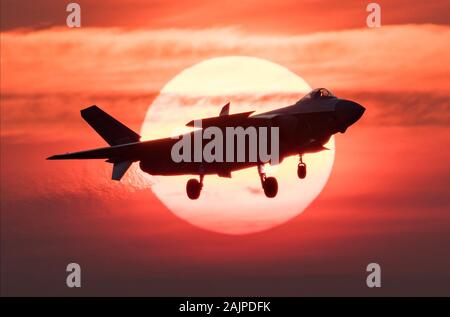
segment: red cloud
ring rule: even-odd
[[[250,55],[266,58],[282,64],[297,73],[314,86],[327,86],[334,89],[397,90],[417,90],[424,91],[450,88],[450,65],[446,62],[450,44],[450,26],[403,25],[398,26],[386,26],[379,29],[362,29],[347,31],[321,33],[299,36],[275,35],[251,35],[231,28],[198,30],[143,30],[127,31],[116,29],[82,29],[78,30],[54,29],[28,33],[8,32],[2,34],[1,76],[8,79],[1,82],[2,93],[91,92],[151,92],[159,89],[173,76],[187,66],[211,57],[226,55]]]

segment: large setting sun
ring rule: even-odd
[[[271,301],[276,315],[287,315],[305,310],[301,303],[284,314],[275,297],[348,296],[450,296],[450,257],[446,251],[450,237],[450,152],[445,148],[450,139],[450,19],[450,1],[265,0],[225,1],[176,0],[156,1],[141,0],[121,1],[1,0],[0,19],[0,233],[0,296],[47,297],[106,296],[173,297],[164,312],[177,312],[176,302],[210,305],[209,295],[218,301]],[[223,313],[215,308],[203,314],[211,316]],[[148,311],[156,312],[150,301],[144,301]],[[79,283],[74,282],[78,263]]]
[[[268,199],[262,191],[256,168],[251,168],[232,173],[231,179],[207,175],[201,198],[195,201],[188,200],[185,193],[185,185],[190,176],[172,176],[168,177],[148,176],[135,167],[133,174],[138,173],[147,181],[143,181],[173,213],[192,224],[205,229],[228,234],[243,234],[261,231],[283,223],[301,213],[321,192],[331,172],[334,156],[334,142],[332,138],[327,146],[330,150],[303,156],[309,167],[308,177],[302,180],[298,179],[296,172],[299,157],[289,157],[277,166],[266,166],[266,173],[279,179],[279,194],[273,199]],[[257,113],[292,104],[312,89],[304,79],[278,64],[258,58],[238,56],[211,58],[182,71],[163,87],[159,95],[150,106],[141,129],[141,134],[145,140],[156,139],[189,131],[185,124],[189,121],[218,115],[221,107],[229,101],[231,105],[231,113],[235,113],[253,110]]]

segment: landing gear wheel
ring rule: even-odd
[[[266,197],[271,198],[275,197],[277,195],[278,189],[278,184],[276,178],[272,177],[268,177],[264,179],[263,184],[263,189],[266,196]]]
[[[202,186],[202,184],[196,179],[189,179],[189,180],[186,185],[186,191],[187,195],[191,200],[195,200],[199,198],[201,192]]]
[[[304,163],[299,163],[297,171],[298,178],[303,179],[305,178],[307,173],[306,164]]]

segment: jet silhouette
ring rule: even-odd
[[[366,109],[353,101],[338,98],[325,88],[319,88],[313,90],[298,101],[292,105],[256,115],[252,115],[254,111],[234,114],[229,114],[230,104],[226,104],[222,109],[219,116],[201,119],[202,128],[176,138],[171,137],[141,142],[139,135],[94,105],[81,111],[81,117],[111,146],[78,152],[56,155],[46,158],[50,160],[79,159],[104,159],[108,162],[113,164],[112,180],[120,180],[134,161],[139,161],[140,169],[152,175],[198,175],[199,179],[191,179],[187,182],[186,189],[187,194],[190,199],[197,199],[200,195],[203,185],[204,175],[217,175],[221,177],[231,177],[231,172],[254,166],[258,167],[258,172],[265,195],[270,198],[275,197],[278,191],[278,183],[274,177],[267,177],[262,167],[266,162],[259,159],[249,160],[251,150],[246,144],[244,160],[217,161],[193,160],[177,162],[173,160],[172,151],[175,144],[183,137],[196,138],[196,134],[200,133],[209,127],[215,127],[223,131],[231,127],[257,127],[278,128],[279,136],[279,162],[288,156],[299,155],[299,161],[297,172],[298,177],[302,179],[306,177],[306,166],[301,157],[306,153],[313,153],[326,150],[324,146],[333,135],[339,132],[344,133],[346,129],[360,119]],[[195,126],[196,121],[191,121],[186,126]],[[190,148],[191,155],[195,156],[195,149]],[[206,141],[201,139],[202,147]],[[270,136],[264,142],[269,142]]]

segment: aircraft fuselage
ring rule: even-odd
[[[231,177],[231,172],[258,165],[258,171],[265,194],[271,198],[276,196],[278,189],[277,180],[273,177],[267,177],[261,168],[266,162],[279,164],[288,156],[299,155],[300,159],[296,175],[301,179],[306,176],[306,165],[302,160],[303,154],[318,152],[326,149],[324,146],[335,133],[344,133],[348,127],[360,119],[365,110],[362,106],[352,101],[337,98],[323,87],[312,91],[293,105],[258,114],[251,112],[229,114],[229,104],[224,106],[219,116],[192,121],[186,125],[199,128],[191,132],[174,138],[167,138],[145,141],[140,141],[139,135],[97,107],[92,106],[81,111],[82,116],[111,146],[84,151],[51,156],[50,160],[71,159],[105,159],[114,165],[112,179],[120,180],[132,163],[137,161],[143,171],[152,175],[200,175],[200,181],[193,179],[188,181],[186,189],[189,198],[198,199],[203,185],[203,176],[214,174],[223,177]],[[201,129],[196,123],[201,122]],[[237,143],[237,148],[232,147]]]

